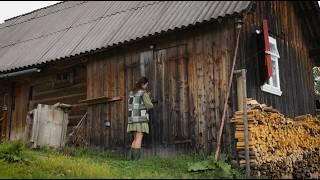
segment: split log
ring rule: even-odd
[[[275,109],[264,104],[260,104],[256,101],[252,99],[248,99],[248,116],[249,138],[249,150],[250,164],[253,168],[253,172],[256,175],[264,175],[273,178],[283,178],[287,177],[300,178],[309,178],[319,176],[320,159],[319,158],[320,152],[318,147],[320,147],[320,123],[318,119],[309,114],[296,117],[292,119],[286,117]],[[236,146],[238,153],[238,157],[240,160],[240,167],[245,165],[245,153],[243,115],[243,111],[236,111],[231,121],[235,126],[235,137],[237,140]]]

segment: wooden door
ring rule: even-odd
[[[12,114],[9,120],[10,124],[10,132],[9,134],[10,140],[14,140],[23,139],[24,135],[25,128],[26,122],[26,116],[29,108],[30,92],[29,94],[30,88],[29,84],[30,83],[21,81],[22,82],[16,82],[15,84],[12,92],[14,93],[11,97],[12,102],[11,109]]]
[[[190,113],[188,93],[188,66],[187,49],[186,45],[181,45],[164,49],[160,49],[155,52],[155,57],[156,67],[154,79],[155,79],[155,87],[154,91],[155,97],[158,102],[155,109],[154,116],[154,127],[157,131],[159,143],[162,145],[171,145],[191,143],[190,130]]]
[[[191,142],[190,122],[191,120],[190,116],[188,83],[188,62],[186,45],[177,46],[163,49],[150,50],[143,52],[133,58],[126,61],[126,90],[127,96],[130,90],[138,79],[143,76],[147,77],[149,80],[149,84],[148,91],[151,91],[151,97],[154,103],[154,108],[151,112],[151,116],[149,124],[150,133],[144,136],[142,144],[144,148],[144,152],[146,156],[158,154],[168,155],[176,153],[176,145],[189,145]],[[127,146],[130,146],[132,139],[131,135],[127,134],[126,139]],[[169,146],[173,147],[173,149],[167,148]]]
[[[6,137],[6,132],[8,121],[8,93],[2,92],[0,95],[0,140]]]
[[[0,140],[7,139],[11,138],[10,137],[11,129],[12,106],[13,95],[12,94],[13,90],[11,84],[9,83],[2,82],[3,87],[1,87],[0,94],[0,120],[1,118],[0,125]]]
[[[147,90],[153,93],[156,87],[154,83],[154,70],[153,51],[151,50],[146,50],[134,55],[129,59],[127,59],[125,64],[126,72],[126,97],[128,97],[130,91],[134,86],[137,81],[142,77],[147,77],[149,81],[149,86]],[[152,118],[149,124],[149,134],[144,136],[142,144],[143,147],[151,147],[154,141],[154,137],[155,133],[154,132],[152,122]],[[133,139],[133,136],[127,133],[126,133],[125,137],[127,147],[130,147],[131,144]],[[126,117],[125,124],[127,124],[127,114]],[[126,108],[127,106],[127,101],[126,103]]]

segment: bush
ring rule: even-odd
[[[20,141],[14,141],[8,142],[10,141],[5,141],[0,144],[0,161],[8,162],[9,163],[24,162],[28,162],[28,160],[23,156],[22,151],[24,148],[23,143]]]

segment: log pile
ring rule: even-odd
[[[319,149],[318,147],[316,151],[310,151],[304,152],[302,160],[299,160],[294,163],[293,176],[294,179],[307,179],[305,178],[319,179],[320,156],[319,155]]]
[[[319,163],[320,153],[319,149],[320,145],[320,123],[318,119],[310,115],[305,115],[294,118],[287,118],[276,110],[264,104],[260,104],[256,101],[248,98],[248,111],[249,148],[250,164],[253,174],[257,176],[263,175],[272,178],[281,178],[304,177],[316,176],[320,169]],[[235,137],[237,141],[237,148],[240,167],[245,167],[245,149],[244,136],[243,111],[236,111],[231,121],[235,126]],[[317,164],[313,162],[317,160]],[[306,157],[313,157],[311,158],[304,158]]]

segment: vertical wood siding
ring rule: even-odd
[[[87,95],[89,99],[104,96],[112,97],[121,96],[121,101],[93,105],[89,106],[89,118],[88,131],[90,143],[105,149],[114,148],[121,148],[124,141],[126,151],[130,145],[133,137],[126,132],[127,120],[127,95],[134,84],[142,75],[146,75],[150,80],[150,89],[153,97],[157,102],[153,111],[150,126],[150,134],[145,136],[143,143],[145,156],[154,155],[172,155],[182,152],[186,152],[194,150],[207,153],[212,152],[215,145],[220,124],[223,104],[231,67],[231,58],[234,47],[234,32],[232,20],[227,20],[222,23],[207,25],[178,33],[173,33],[144,42],[139,43],[135,46],[128,46],[94,56],[89,61],[87,68]],[[231,124],[227,122],[223,138],[223,150],[232,153],[234,144]],[[148,48],[150,44],[156,44],[156,48],[152,50]],[[112,122],[110,127],[103,126],[106,121]]]
[[[98,104],[88,105],[88,127],[87,131],[90,144],[107,149],[112,149],[120,148],[122,151],[125,144],[124,137],[126,128],[125,125],[125,105],[126,101],[125,96],[125,82],[127,79],[125,78],[124,57],[110,56],[97,56],[99,57],[90,59],[87,68],[87,79],[88,83],[87,96],[88,99],[96,98],[105,96],[110,98],[121,97],[121,101],[116,101]],[[109,121],[110,126],[104,125]]]
[[[291,117],[308,113],[315,114],[315,108],[313,82],[313,76],[312,69],[313,65],[311,60],[309,57],[306,45],[305,38],[302,33],[302,28],[300,21],[299,13],[294,7],[292,2],[286,1],[273,1],[263,2],[257,2],[257,8],[255,13],[246,17],[244,27],[241,36],[240,46],[241,50],[241,58],[238,68],[246,67],[248,71],[247,80],[248,97],[256,98],[259,102],[271,105],[286,115]],[[281,92],[283,92],[281,96],[274,95],[263,91],[261,91],[259,83],[259,73],[257,53],[257,42],[255,34],[255,30],[261,26],[262,19],[268,19],[270,36],[274,37],[277,41],[278,50],[280,55],[279,64]]]
[[[36,74],[30,77],[32,80],[29,87],[32,92],[28,95],[32,96],[28,98],[30,98],[29,110],[36,108],[37,104],[45,104],[52,105],[58,102],[73,105],[69,114],[68,133],[69,134],[72,130],[78,123],[87,111],[87,105],[84,103],[79,103],[80,100],[86,99],[87,84],[86,83],[86,64],[69,65],[77,61],[81,61],[77,58],[75,61],[67,63],[60,63],[57,65],[50,65],[50,67],[44,70],[44,72],[40,74]],[[70,73],[70,80],[58,80],[58,74],[62,73]]]
[[[12,93],[11,84],[7,82],[2,81],[1,83],[0,98],[0,105],[1,107],[5,106],[7,107],[7,111],[5,112],[1,111],[1,115],[0,116],[4,118],[2,122],[0,122],[1,125],[0,136],[1,134],[0,139],[7,138],[9,137],[10,129],[10,124],[9,120],[11,117],[11,112],[10,114],[12,108],[11,103],[11,99]]]
[[[1,129],[2,138],[10,138],[12,140],[23,138],[26,122],[26,118],[27,112],[31,110],[37,106],[37,104],[45,104],[52,105],[59,102],[73,105],[69,117],[68,131],[70,132],[74,126],[75,127],[87,110],[86,104],[79,103],[80,100],[86,99],[86,67],[84,64],[80,65],[75,65],[68,68],[59,67],[67,65],[64,63],[58,63],[61,65],[52,65],[48,68],[43,68],[43,71],[40,73],[24,76],[15,77],[10,86],[3,83],[0,84],[8,88],[1,93],[0,92],[1,97],[0,101],[2,102],[5,94],[8,108],[8,112],[7,119],[2,124],[2,131]],[[57,80],[57,75],[63,72],[72,72],[71,81],[61,81]]]
[[[12,115],[10,131],[10,140],[24,139],[23,138],[26,121],[26,116],[28,109],[29,83],[27,82],[23,82],[19,83],[16,83],[13,90],[14,94],[14,100],[11,101],[15,103],[12,106]]]

